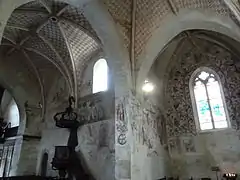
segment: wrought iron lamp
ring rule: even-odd
[[[77,120],[77,113],[74,112],[72,106],[75,101],[74,97],[70,97],[69,100],[69,105],[64,112],[60,112],[55,114],[54,118],[57,127],[62,128],[68,128],[70,131],[70,135],[68,141],[68,145],[66,146],[55,146],[55,154],[52,163],[52,168],[55,170],[59,170],[59,174],[60,178],[65,178],[67,171],[70,168],[71,164],[72,160],[73,162],[72,156],[75,152],[75,148],[78,144],[77,135],[77,130],[80,125],[80,124]]]
[[[77,112],[76,114],[73,110],[73,107],[72,106],[75,101],[74,97],[70,96],[72,97],[69,97],[69,105],[64,112],[55,113],[57,114],[54,117],[55,123],[56,121],[56,126],[62,128],[71,128],[69,129],[76,127],[78,127],[79,123],[77,120]]]

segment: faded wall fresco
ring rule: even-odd
[[[127,143],[128,124],[128,120],[126,112],[126,107],[128,102],[126,97],[121,97],[123,98],[117,98],[116,101],[115,109],[116,115],[116,123],[117,143],[123,146],[124,145]]]
[[[172,174],[181,178],[195,178],[210,177],[215,178],[215,173],[211,171],[211,167],[216,166],[220,167],[221,173],[226,172],[239,172],[240,158],[240,143],[239,139],[240,117],[238,110],[240,107],[240,75],[238,59],[226,50],[213,43],[207,42],[205,40],[195,39],[196,47],[191,43],[186,41],[180,54],[171,59],[165,78],[165,95],[164,108],[165,106],[167,116],[166,125],[168,140],[168,147],[171,160],[171,164]],[[223,88],[226,101],[227,109],[231,122],[232,128],[215,132],[201,133],[197,133],[192,107],[189,88],[189,81],[192,74],[198,67],[208,67],[214,70],[219,75]]]
[[[114,120],[114,106],[112,105],[114,98],[108,92],[104,92],[79,98],[77,106],[75,110],[79,115],[78,119],[90,124],[84,125],[78,129],[78,146],[75,148],[78,154],[88,172],[92,173],[93,176],[100,180],[110,179],[114,179],[115,144],[114,137],[115,139]],[[47,171],[47,176],[57,176],[57,171],[52,170],[51,165],[52,159],[54,155],[54,146],[62,145],[66,145],[69,135],[69,131],[66,129],[57,128],[53,119],[54,113],[64,111],[68,104],[68,99],[69,94],[67,86],[63,79],[59,79],[49,95],[48,107],[47,116],[47,120],[44,125],[45,127],[42,132],[42,136],[39,148],[37,171],[37,173],[41,173],[40,165],[43,152],[47,152],[49,156],[48,160]]]
[[[168,174],[167,170],[168,162],[167,164],[168,159],[168,155],[166,149],[166,144],[165,121],[163,115],[157,105],[151,103],[151,102],[147,101],[142,105],[136,98],[132,96],[129,99],[130,112],[129,112],[131,132],[132,134],[132,145],[131,149],[132,161],[132,178],[133,180],[137,179],[141,180],[146,179],[159,179],[163,177]]]
[[[232,126],[235,130],[240,128],[240,113],[237,111],[240,107],[240,73],[239,68],[235,63],[235,59],[230,53],[216,45],[204,42],[199,42],[202,47],[202,52],[198,50],[198,48],[191,46],[183,50],[183,54],[179,56],[172,60],[168,70],[168,77],[166,77],[167,81],[166,96],[165,104],[167,109],[167,113],[168,119],[167,128],[168,136],[171,137],[182,135],[190,134],[195,135],[196,131],[189,88],[189,81],[192,74],[196,69],[203,66],[208,67],[214,70],[219,76],[222,84],[228,110],[231,121]]]
[[[114,122],[112,118],[111,120],[107,120],[86,125],[79,128],[78,133],[78,141],[79,143],[76,149],[77,152],[84,165],[84,168],[91,173],[96,179],[103,180],[110,179],[114,179],[114,165],[115,157],[114,134],[115,134],[114,129]],[[47,129],[43,131],[43,136],[41,140],[40,146],[39,163],[37,168],[40,173],[40,163],[41,155],[45,152],[47,152],[49,156],[48,162],[47,173],[48,176],[57,176],[57,171],[52,170],[51,165],[52,159],[54,155],[54,146],[61,145],[66,145],[69,134],[68,130],[54,128],[56,129]]]
[[[112,118],[114,115],[114,94],[108,91],[106,92],[101,92],[89,95],[86,96],[78,99],[78,102],[76,112],[78,113],[79,121],[82,121],[86,123],[92,123]]]

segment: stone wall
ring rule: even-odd
[[[79,96],[82,97],[92,94],[93,90],[92,88],[93,84],[93,69],[96,62],[101,58],[106,58],[106,57],[103,52],[100,52],[91,58],[91,60],[85,66],[85,68],[83,72],[83,76],[80,88]],[[108,73],[109,75],[110,76],[110,73]],[[110,81],[110,77],[109,78]]]
[[[79,117],[78,120],[83,120],[89,122],[78,129],[78,146],[75,148],[80,158],[85,169],[89,172],[98,180],[114,179],[115,141],[114,139],[115,135],[113,114],[114,110],[112,105],[113,101],[112,95],[107,92],[90,95],[78,99],[75,111],[79,113]],[[52,170],[51,164],[54,154],[55,146],[63,145],[67,145],[69,133],[68,129],[57,128],[53,119],[53,116],[58,112],[63,112],[68,105],[67,99],[69,95],[65,83],[60,81],[54,86],[49,95],[47,111],[45,125],[44,123],[38,156],[37,173],[40,174],[41,170],[41,161],[44,153],[48,153],[47,176],[57,176],[57,171]],[[103,115],[95,117],[101,119],[97,120],[91,118],[93,117],[92,110],[92,101],[96,101],[97,105],[102,111]]]
[[[34,126],[32,125],[28,128],[25,127],[26,123],[26,114],[24,104],[27,100],[30,105],[38,105],[39,102],[42,103],[41,94],[38,82],[33,73],[30,69],[23,56],[20,54],[15,53],[10,56],[5,56],[1,48],[0,57],[1,57],[0,66],[1,71],[0,74],[0,80],[1,86],[5,88],[9,92],[16,102],[19,110],[20,121],[18,131],[18,135],[12,156],[12,161],[9,175],[11,176],[27,174],[35,174],[36,170],[37,159],[38,149],[38,142],[34,140],[27,141],[22,139],[22,135],[25,134],[39,135],[39,126],[41,119],[41,110],[37,112],[30,117],[28,117],[30,124],[35,124]]]
[[[215,173],[211,171],[211,167],[216,166],[220,167],[222,172],[239,172],[240,156],[239,130],[240,115],[237,110],[240,106],[239,82],[240,82],[239,60],[228,51],[218,45],[202,40],[195,40],[196,46],[189,44],[185,44],[182,49],[181,53],[171,59],[165,78],[165,99],[164,106],[166,110],[167,118],[166,124],[167,130],[169,152],[171,157],[173,175],[183,178],[187,178],[192,177],[196,178],[205,177],[210,177],[214,178]],[[198,67],[208,67],[214,70],[219,75],[223,88],[226,101],[227,109],[230,119],[232,128],[224,130],[214,131],[206,133],[199,133],[196,128],[190,95],[189,86],[189,81],[192,74]]]
[[[102,122],[98,122],[91,124],[83,126],[78,130],[78,139],[79,145],[75,148],[80,158],[83,161],[82,164],[85,165],[86,170],[90,172],[95,178],[99,180],[114,179],[114,161],[115,157],[114,138],[114,120],[110,119]],[[47,174],[49,176],[56,176],[58,172],[51,169],[51,165],[52,159],[54,155],[54,147],[61,145],[67,145],[67,142],[69,134],[68,130],[53,127],[52,129],[47,129],[43,131],[43,136],[41,142],[38,158],[39,160],[38,165],[37,172],[40,172],[40,164],[42,156],[46,151],[49,157],[48,161]]]
[[[158,179],[162,178],[168,174],[168,155],[166,149],[165,125],[165,121],[163,115],[160,110],[158,105],[151,102],[146,99],[144,103],[141,103],[134,98],[130,98],[129,107],[130,112],[129,112],[131,132],[132,139],[131,150],[131,179],[135,180],[143,180]]]
[[[20,176],[25,175],[35,175],[36,173],[37,158],[38,156],[40,141],[39,139],[33,139],[23,138],[23,140],[21,146],[21,151],[18,164],[17,165],[17,171],[16,175]]]

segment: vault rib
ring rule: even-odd
[[[48,15],[48,12],[42,10],[29,8],[19,8],[15,10],[14,9],[14,13],[18,13],[23,14],[28,13],[39,14]]]
[[[45,3],[41,0],[39,2],[41,3],[48,12],[50,15],[52,12],[52,11],[50,7]]]
[[[47,19],[40,24],[38,26],[36,29],[36,33],[39,33],[44,26],[48,23],[49,19],[50,18]]]
[[[29,29],[27,28],[17,26],[13,25],[6,24],[7,29],[8,28],[11,28],[25,31],[29,31]]]
[[[41,117],[42,115],[42,122],[44,122],[45,118],[46,106],[45,107],[46,100],[44,88],[43,82],[39,72],[35,65],[34,65],[32,60],[30,58],[25,51],[26,50],[22,50],[23,55],[26,57],[28,65],[29,63],[30,65],[33,69],[36,75],[39,82],[40,88],[42,99],[42,106],[43,104],[42,112]]]
[[[71,90],[72,94],[74,92],[73,89],[73,85],[71,79],[72,79],[68,69],[66,65],[60,55],[50,42],[44,37],[40,35],[38,35],[39,37],[40,38],[47,44],[56,55],[60,61],[63,67],[66,72],[68,79],[69,83],[70,81],[71,87],[70,85],[72,92]]]
[[[50,58],[42,53],[38,51],[37,50],[32,48],[28,48],[24,47],[24,49],[29,51],[32,52],[33,52],[41,56],[46,59],[54,65],[59,71],[61,73],[68,84],[69,85],[68,88],[69,86],[69,91],[73,90],[71,89],[71,85],[67,77],[63,71],[62,71],[61,67]]]
[[[16,47],[13,47],[9,49],[6,53],[6,55],[10,55],[13,51],[14,53],[15,48]]]
[[[9,46],[14,47],[14,45],[9,43],[1,43],[2,46]]]
[[[12,44],[16,45],[16,42],[10,38],[3,34],[3,36],[2,37],[7,40],[11,42]]]
[[[65,12],[70,5],[67,5],[58,12],[57,12],[56,16],[57,15],[58,17]]]
[[[213,38],[209,36],[199,35],[197,34],[193,36],[198,39],[203,39],[209,42],[216,44],[222,48],[230,52],[237,57],[238,57],[240,56],[236,53],[230,48],[227,47],[229,46],[227,46],[223,43],[222,43],[217,40],[216,40]]]
[[[21,40],[19,44],[22,45],[31,38],[29,37],[31,36],[29,36],[25,37],[25,38]]]
[[[69,43],[65,33],[64,34],[64,30],[63,30],[60,22],[59,21],[58,25],[62,35],[65,41],[68,51],[69,55],[70,55],[71,61],[73,67],[74,83],[74,94],[76,103],[74,104],[76,105],[79,103],[77,102],[78,100],[77,83],[77,79],[76,70],[76,65],[74,60],[72,51]]]
[[[177,15],[178,11],[177,7],[175,6],[174,2],[171,1],[173,0],[167,0],[168,4],[169,4],[170,8],[174,15]]]
[[[90,32],[88,32],[90,31],[84,28],[84,27],[79,25],[71,20],[67,18],[61,17],[59,17],[60,24],[62,20],[63,23],[69,24],[85,33],[86,34],[94,40],[97,44],[101,45],[101,43],[99,39]]]

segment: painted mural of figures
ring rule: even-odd
[[[195,143],[194,145],[194,140],[190,138],[186,138],[188,139],[183,139],[183,148],[186,153],[191,152],[196,152]]]
[[[81,121],[92,122],[102,120],[104,117],[104,113],[103,109],[100,104],[93,101],[86,101],[79,105],[79,117]]]
[[[123,121],[124,121],[125,117],[124,112],[124,107],[123,103],[119,103],[117,107],[117,116],[118,120]]]
[[[96,110],[94,102],[90,102],[89,106],[90,114],[89,113],[90,119],[91,121],[98,118],[97,115],[97,110]]]
[[[85,122],[88,121],[89,117],[89,111],[87,105],[89,103],[85,102],[84,103],[80,105],[79,110],[79,116],[80,120]]]
[[[92,102],[88,101],[86,103],[85,109],[86,115],[85,119],[86,117],[87,122],[90,122],[91,120],[91,116],[92,112],[91,103]]]
[[[127,119],[125,117],[125,109],[123,101],[120,101],[116,107],[116,112],[117,118],[116,127],[117,131],[119,134],[117,140],[118,144],[123,145],[125,145],[127,142],[127,135],[126,135],[128,130],[127,125]]]
[[[99,104],[94,102],[91,102],[90,105],[91,113],[90,117],[91,115],[91,120],[95,121],[103,119],[103,110]]]

